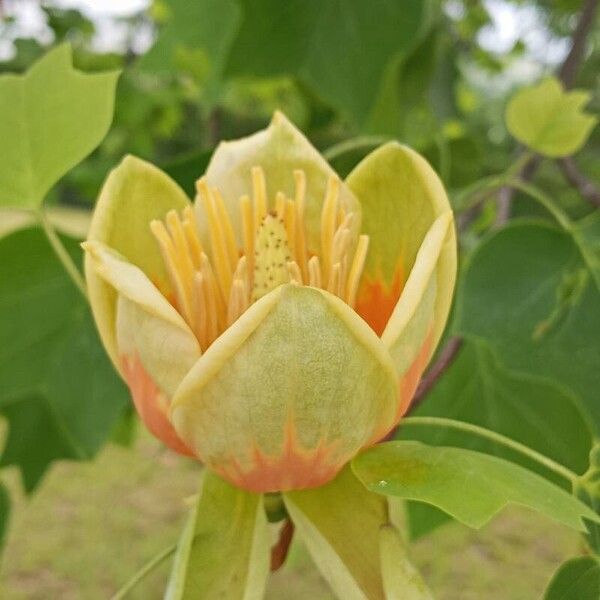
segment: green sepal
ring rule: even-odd
[[[397,529],[392,524],[381,527],[380,534],[380,551],[383,583],[386,600],[434,600],[432,595],[419,572],[413,565],[408,558],[404,543]]]
[[[381,575],[381,565],[379,549],[379,529],[388,523],[388,505],[386,499],[366,490],[355,477],[350,468],[346,467],[333,481],[319,488],[284,493],[285,503],[298,535],[307,548],[316,565],[337,595],[345,600],[385,599],[385,595]]]
[[[231,486],[210,471],[205,471],[200,493],[182,535],[178,547],[165,597],[166,600],[194,600],[199,598],[229,600],[259,600],[263,597],[269,572],[270,548],[269,535],[262,497]]]

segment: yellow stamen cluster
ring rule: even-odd
[[[354,213],[346,213],[339,200],[340,181],[335,176],[329,179],[321,215],[320,252],[310,252],[307,244],[305,216],[306,180],[304,171],[294,171],[295,185],[294,199],[289,198],[282,192],[277,193],[270,209],[264,172],[259,166],[252,170],[252,198],[246,194],[239,199],[242,239],[239,245],[223,199],[217,188],[210,188],[204,177],[196,183],[197,199],[204,209],[209,233],[207,252],[203,247],[193,209],[188,207],[180,214],[173,210],[167,214],[164,222],[157,220],[151,222],[150,227],[159,244],[174,291],[176,307],[194,332],[203,351],[256,300],[276,286],[289,281],[329,290],[353,307],[368,248],[368,236],[362,235],[353,243],[352,229]]]

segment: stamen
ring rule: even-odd
[[[346,287],[346,303],[352,307],[354,307],[356,301],[356,297],[359,281],[363,271],[369,243],[369,236],[360,234],[350,270]]]
[[[255,225],[255,229],[257,232],[267,212],[267,196],[266,183],[263,168],[256,166],[252,168],[251,172],[253,191]]]
[[[249,271],[252,271],[254,267],[254,251],[255,231],[253,217],[253,211],[251,201],[248,195],[245,195],[240,198],[240,209],[242,220],[244,252],[248,262],[248,267]]]
[[[309,285],[313,287],[320,288],[322,287],[322,283],[320,263],[318,256],[312,256],[308,263],[309,279]]]
[[[285,213],[286,198],[284,192],[278,191],[276,195],[275,202],[275,212],[278,218],[282,220],[284,219]]]
[[[172,210],[167,213],[166,218],[167,225],[173,241],[176,253],[175,256],[182,275],[182,279],[184,286],[187,295],[191,298],[191,285],[194,269],[187,241],[179,216],[175,210]]]
[[[287,264],[288,273],[289,273],[291,281],[292,281],[300,285],[303,283],[301,274],[300,269],[298,265],[295,261],[288,261]]]
[[[339,296],[341,289],[341,266],[339,262],[333,265],[331,271],[328,284],[327,290],[331,293]]]
[[[206,213],[209,225],[211,242],[212,256],[215,266],[219,284],[224,297],[228,297],[231,284],[231,266],[224,236],[211,193],[204,177],[197,182],[196,186]]]
[[[190,251],[193,264],[196,269],[198,269],[200,265],[200,256],[203,251],[198,232],[194,211],[189,205],[183,211],[184,218],[183,221],[183,227]]]
[[[332,263],[334,264],[341,261],[349,249],[351,238],[351,234],[350,230],[340,226],[334,237],[332,247]]]
[[[217,317],[218,322],[220,327],[224,327],[226,322],[226,309],[222,294],[215,275],[207,255],[204,252],[201,256],[201,264],[200,271],[208,285],[209,294],[210,293],[215,296]]]
[[[326,195],[323,206],[321,220],[321,250],[323,274],[327,278],[332,267],[332,245],[337,217],[337,211],[339,188],[339,180],[336,176],[331,176],[328,181]]]
[[[203,351],[208,347],[208,316],[206,294],[205,279],[201,273],[196,272],[194,276],[194,286],[197,310],[196,314],[196,318],[193,329]]]
[[[237,263],[239,256],[234,231],[222,196],[217,188],[211,188],[219,219],[222,226],[230,260],[233,270]]]
[[[248,307],[247,292],[246,286],[242,280],[236,280],[232,285],[231,295],[230,296],[228,310],[228,326],[234,323]]]
[[[305,205],[306,178],[304,171],[300,170],[294,170],[295,188],[295,198],[296,218],[295,253],[296,259],[300,267],[304,280],[308,279],[307,258],[307,250],[305,232],[305,225],[304,221]]]
[[[178,266],[177,256],[174,244],[163,223],[157,220],[153,220],[150,224],[150,228],[158,242],[168,274],[171,280],[172,285],[175,291],[177,303],[185,318],[189,323],[192,317],[192,309],[191,304],[185,290],[185,286],[180,272]]]
[[[207,347],[218,337],[219,329],[217,314],[217,294],[215,294],[206,278],[203,278],[203,286],[207,302],[206,301],[207,324]]]

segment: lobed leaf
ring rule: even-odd
[[[71,47],[65,44],[50,51],[23,75],[4,75],[0,77],[0,141],[3,159],[0,164],[0,205],[34,207],[40,205],[49,189],[68,171],[90,153],[105,136],[112,121],[115,87],[119,72],[87,74],[76,71],[71,65]]]
[[[583,108],[592,95],[583,90],[564,91],[559,81],[552,76],[535,85],[521,89],[512,98],[507,107],[505,116],[508,129],[515,138],[540,154],[554,158],[567,156],[576,152],[585,144],[590,133],[597,123],[597,118],[584,112]]]

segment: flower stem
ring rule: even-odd
[[[158,554],[145,565],[127,581],[125,585],[121,588],[112,596],[111,600],[123,600],[135,587],[139,583],[149,574],[175,552],[177,548],[177,544],[173,544]]]
[[[43,208],[41,208],[35,212],[36,217],[44,232],[50,245],[74,284],[87,301],[87,292],[85,282],[81,273],[70,255],[65,248]]]
[[[578,475],[566,467],[556,462],[544,455],[512,439],[491,430],[469,423],[446,418],[436,417],[417,416],[403,418],[400,424],[404,425],[427,426],[439,427],[459,430],[473,434],[504,446],[520,454],[525,456],[557,474],[573,484],[578,479]]]

